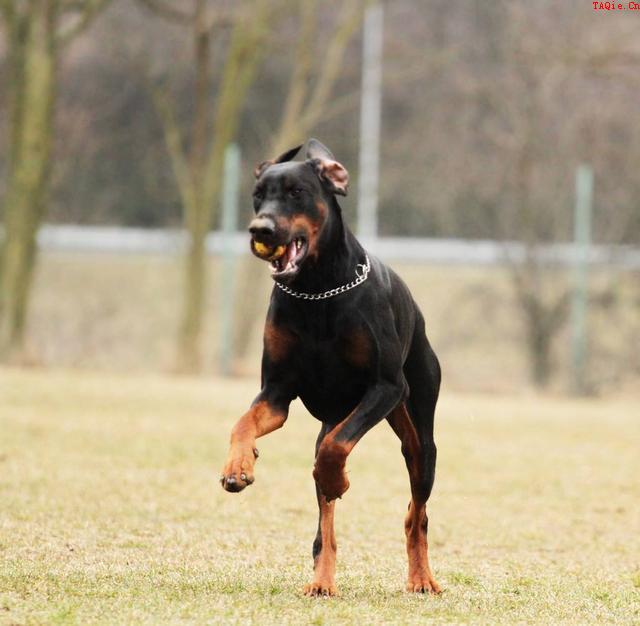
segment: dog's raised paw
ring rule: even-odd
[[[224,489],[229,492],[241,492],[246,486],[250,485],[254,482],[254,478],[243,473],[237,478],[235,473],[228,476],[223,475],[220,481]]]
[[[232,450],[229,458],[222,471],[220,478],[220,482],[222,486],[226,491],[235,493],[241,491],[254,482],[253,470],[255,461],[257,457],[257,450],[252,447],[248,449],[241,449],[237,451]]]

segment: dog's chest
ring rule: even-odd
[[[296,358],[302,370],[319,378],[323,378],[323,373],[334,371],[356,375],[359,371],[370,370],[375,357],[373,339],[365,328],[339,320],[335,323],[315,323],[297,329],[297,342]]]
[[[359,401],[363,394],[373,366],[373,348],[370,338],[361,330],[340,331],[329,335],[312,335],[302,336],[295,360],[300,397],[312,414],[325,421],[342,420]]]

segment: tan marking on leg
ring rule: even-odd
[[[337,546],[334,529],[334,519],[335,501],[329,502],[324,496],[320,496],[320,528],[322,547],[314,562],[314,581],[304,586],[303,593],[308,596],[333,596],[337,594],[337,589],[335,583],[336,558]]]
[[[423,497],[417,493],[413,486],[419,482],[422,469],[422,454],[421,445],[414,425],[407,410],[405,403],[401,403],[390,415],[388,421],[400,439],[410,475],[412,486],[412,498],[405,520],[406,547],[407,551],[409,568],[407,590],[420,593],[440,593],[440,587],[434,578],[430,568],[428,554],[426,505]]]
[[[240,491],[254,482],[254,466],[257,456],[256,439],[281,427],[286,419],[286,415],[283,411],[274,409],[265,401],[260,401],[255,404],[241,417],[232,430],[229,454],[222,472],[221,482],[223,487],[229,491]]]
[[[408,591],[419,593],[433,593],[437,594],[441,592],[440,587],[434,578],[429,565],[427,535],[427,523],[426,508],[424,503],[420,504],[412,500],[405,521],[406,544],[409,566],[407,586]]]
[[[342,496],[350,486],[345,471],[346,458],[353,447],[349,442],[341,442],[335,441],[335,435],[340,426],[327,435],[320,445],[313,472],[314,478],[318,484],[323,495],[330,501]]]

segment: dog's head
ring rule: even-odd
[[[276,280],[286,282],[293,280],[306,260],[318,256],[320,238],[330,222],[338,217],[331,214],[336,205],[333,195],[346,195],[349,175],[347,171],[319,141],[311,138],[308,143],[306,160],[302,162],[291,162],[302,146],[291,149],[273,160],[263,162],[255,170],[256,182],[253,194],[255,216],[249,226],[251,237],[251,250],[258,257],[269,262],[272,276]]]

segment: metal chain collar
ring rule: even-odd
[[[334,288],[322,293],[311,293],[297,292],[282,284],[276,281],[276,285],[283,291],[293,297],[306,300],[322,300],[333,297],[350,290],[356,287],[366,281],[371,268],[368,255],[365,255],[365,263],[356,265],[356,277],[351,283]]]

